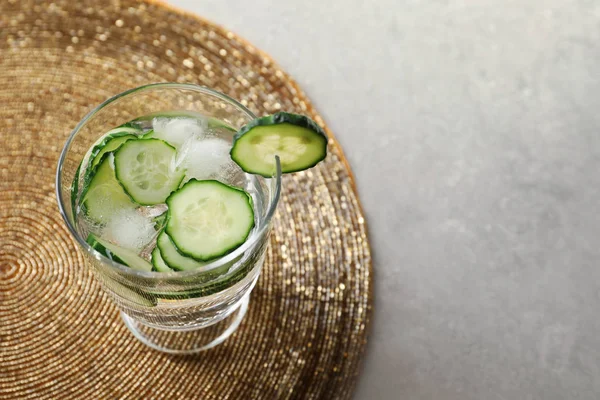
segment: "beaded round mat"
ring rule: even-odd
[[[70,131],[90,109],[112,95],[149,82],[172,81],[204,84],[237,99],[258,115],[284,110],[308,114],[324,127],[323,121],[294,81],[267,56],[233,33],[206,21],[155,2],[117,1],[45,1],[3,0],[0,5],[0,399],[350,399],[364,351],[372,303],[372,267],[365,222],[349,166],[330,131],[329,157],[314,169],[287,176],[263,273],[252,295],[248,314],[235,334],[218,347],[195,356],[173,356],[153,351],[137,341],[124,325],[114,307],[84,266],[83,258],[60,218],[55,200],[54,176],[59,152]]]

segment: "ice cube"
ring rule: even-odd
[[[77,215],[78,217],[77,223],[78,225],[78,229],[83,237],[86,238],[91,233],[92,233],[102,238],[103,225],[98,223],[91,218],[87,217],[83,211],[79,211]]]
[[[153,219],[160,215],[164,214],[167,210],[168,208],[166,204],[157,204],[153,206],[151,206],[141,207],[137,209],[138,213],[147,218]]]
[[[103,236],[110,240],[119,246],[140,252],[152,239],[155,234],[154,224],[151,218],[143,215],[135,209],[123,209],[117,211],[112,215],[103,232]]]
[[[194,136],[190,136],[179,148],[177,151],[176,157],[172,159],[170,167],[171,171],[175,171],[177,169],[181,166],[183,169],[182,165],[192,144],[197,140]]]
[[[209,138],[202,140],[195,140],[186,144],[186,151],[181,163],[181,167],[186,169],[186,180],[193,178],[200,179],[198,180],[213,178],[221,171],[229,167],[232,162],[229,153],[231,146],[227,141],[217,138]]]
[[[247,179],[246,175],[242,169],[234,161],[230,159],[228,163],[222,165],[220,169],[210,178],[212,178],[224,183],[240,187],[244,187]]]
[[[207,127],[206,131],[205,132],[205,137],[209,138],[213,137],[217,137],[221,135],[221,133],[217,130],[212,127]]]
[[[207,129],[207,121],[203,119],[199,118],[175,117],[171,118],[165,117],[158,117],[153,119],[154,137],[160,139],[164,140],[177,148],[181,147],[187,140],[193,137],[199,139],[203,138]]]

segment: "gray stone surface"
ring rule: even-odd
[[[478,1],[406,0],[313,0],[293,1],[271,0],[171,0],[175,4],[227,26],[273,56],[302,85],[339,139],[353,167],[367,214],[375,260],[375,318],[364,369],[356,393],[356,399],[442,399],[446,400],[599,399],[600,391],[600,175],[600,0],[482,0]]]

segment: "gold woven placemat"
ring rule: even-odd
[[[351,397],[366,342],[372,299],[372,265],[364,218],[349,167],[336,141],[332,137],[328,159],[314,169],[285,177],[283,193],[263,274],[251,297],[249,312],[238,331],[222,345],[196,356],[172,356],[153,351],[135,340],[120,320],[117,311],[92,278],[59,215],[54,194],[54,176],[59,152],[73,126],[94,106],[113,94],[145,83],[165,81],[190,82],[209,86],[241,101],[258,115],[283,110],[308,114],[324,126],[323,121],[294,81],[263,53],[234,34],[211,23],[154,2],[117,1],[0,1],[0,399],[345,399]]]

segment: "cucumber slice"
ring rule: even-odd
[[[131,199],[125,192],[122,187],[116,179],[112,163],[112,153],[107,153],[102,158],[99,164],[87,178],[87,182],[82,190],[81,199],[82,209],[89,218],[98,223],[107,223],[111,216],[118,210],[128,208],[136,208],[136,204]]]
[[[207,261],[225,255],[241,245],[246,239],[254,226],[254,215],[251,197],[241,189],[229,186],[215,180],[208,180],[200,181],[192,179],[166,199],[168,209],[166,232],[171,238],[176,247],[181,253],[200,261]]]
[[[140,138],[148,139],[149,138],[154,138],[154,131],[152,130],[148,130],[147,132],[143,134]]]
[[[164,226],[166,222],[166,218],[167,214],[166,212],[152,219],[153,224],[154,222],[154,227],[156,231],[160,231]]]
[[[119,134],[129,134],[138,136],[144,132],[139,128],[131,123],[126,123],[122,125],[107,132],[108,137],[109,136]]]
[[[156,136],[156,132],[153,130],[149,130],[148,132],[144,134],[141,138],[144,139],[159,139],[164,140],[161,138],[157,138]],[[167,142],[168,144],[172,146],[172,144]]]
[[[312,120],[305,116],[280,112],[273,115],[255,119],[238,131],[234,137],[233,146],[230,152],[232,159],[247,173],[258,174],[268,178],[272,177],[275,170],[275,154],[280,157],[282,173],[290,173],[307,169],[314,166],[325,158],[327,153],[327,138],[323,130]]]
[[[235,131],[237,130],[226,123],[220,120],[212,118],[208,118],[208,128],[211,129],[223,129],[233,133],[237,132]]]
[[[108,133],[123,131],[131,128],[130,133],[138,135],[140,134],[142,129],[137,121],[138,120],[133,120],[125,123],[113,129]]]
[[[173,270],[166,265],[162,257],[158,248],[159,247],[155,247],[151,254],[152,256],[152,260],[153,270],[159,272],[172,272]]]
[[[192,258],[182,255],[177,248],[170,237],[164,232],[162,232],[157,239],[157,248],[160,252],[161,257],[165,264],[172,269],[180,271],[185,271],[197,269],[205,266],[208,262],[197,261]],[[231,266],[241,258],[241,255],[220,267],[207,272],[206,272],[207,279],[212,279],[227,272]]]
[[[129,140],[137,138],[137,136],[128,132],[132,131],[138,132],[142,132],[131,128],[121,128],[126,130],[107,135],[104,140],[98,145],[94,147],[90,156],[90,160],[88,163],[88,170],[97,166],[101,160],[101,157],[106,153],[111,152],[115,150],[120,147],[120,145]]]
[[[117,179],[132,199],[140,205],[153,205],[165,202],[170,193],[178,188],[186,172],[172,167],[176,154],[176,150],[164,141],[156,139],[139,139],[125,142],[115,154],[115,170]]]
[[[113,293],[126,300],[132,303],[143,306],[148,307],[155,307],[158,303],[157,299],[153,295],[142,293],[122,284],[115,281],[111,279],[101,279],[103,285],[109,289],[110,289],[111,294]]]
[[[224,276],[214,280],[208,281],[203,285],[185,292],[176,293],[172,292],[167,292],[153,291],[152,294],[162,299],[173,300],[188,299],[208,296],[222,291],[231,287],[246,277],[247,273],[252,269],[252,265],[244,266],[239,269],[233,274],[229,276]]]
[[[83,179],[84,187],[88,184],[96,169],[102,160],[104,155],[115,150],[123,143],[128,140],[136,138],[138,134],[142,134],[142,131],[131,127],[119,127],[108,132],[97,145],[94,146],[91,151],[88,159],[87,166]]]
[[[89,234],[86,241],[90,246],[103,255],[112,260],[136,270],[143,271],[152,271],[152,265],[133,251],[113,244],[100,238],[93,234]]]
[[[181,255],[169,236],[163,231],[159,236],[157,240],[157,247],[160,251],[162,258],[167,265],[175,270],[184,271],[200,268],[206,264],[205,262],[201,262],[185,256]]]

